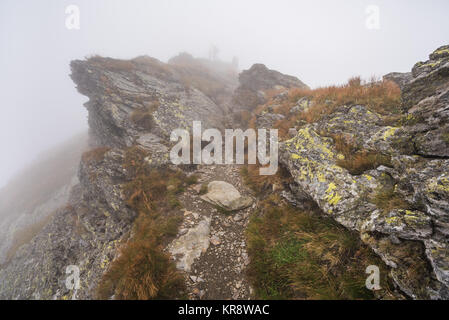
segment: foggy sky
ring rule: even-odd
[[[311,87],[344,83],[350,76],[358,75],[367,78],[373,75],[381,76],[392,71],[407,72],[418,60],[426,60],[429,53],[441,45],[449,43],[449,1],[387,0],[296,1],[290,0],[265,1],[233,0],[157,0],[137,1],[89,0],[83,1],[27,0],[0,0],[0,149],[0,188],[16,172],[35,158],[37,154],[81,131],[87,130],[87,113],[82,105],[87,99],[77,93],[69,76],[69,61],[93,54],[122,58],[130,58],[146,54],[164,61],[182,51],[187,51],[195,56],[206,57],[210,46],[214,44],[220,49],[219,58],[230,61],[234,55],[239,58],[241,69],[246,69],[254,63],[264,63],[270,68],[296,76]],[[79,5],[81,21],[80,30],[67,30],[65,9],[69,4]],[[377,5],[380,9],[380,30],[370,30],[364,25],[367,17],[365,10],[368,5]]]

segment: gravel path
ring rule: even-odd
[[[248,208],[228,214],[222,212],[200,198],[199,191],[202,184],[214,181],[224,181],[230,183],[243,195],[251,195],[250,191],[244,186],[240,173],[241,166],[233,165],[224,165],[220,166],[199,166],[197,170],[192,173],[199,177],[198,184],[189,188],[179,199],[185,209],[184,218],[177,237],[172,243],[183,243],[184,246],[182,252],[193,256],[200,255],[186,268],[185,264],[179,267],[184,270],[190,299],[224,299],[243,300],[250,299],[252,290],[245,276],[246,267],[249,262],[246,247],[245,231],[251,211],[255,209],[255,204]],[[174,255],[177,264],[183,259],[183,255]],[[201,232],[197,231],[201,226]],[[203,228],[207,224],[208,228]]]

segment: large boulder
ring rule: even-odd
[[[186,272],[191,272],[191,267],[195,260],[199,258],[203,252],[204,252],[208,249],[210,242],[210,228],[211,218],[204,218],[197,226],[189,230],[188,232],[172,242],[169,246],[169,250],[173,257],[175,257],[177,268]]]
[[[253,201],[250,197],[242,196],[238,190],[232,185],[223,181],[213,181],[208,184],[208,193],[200,197],[205,201],[220,207],[228,211],[235,211],[249,207],[253,202]]]
[[[277,71],[268,69],[265,65],[261,64],[254,64],[251,68],[242,72],[239,76],[240,86],[251,90],[256,92],[260,90],[265,90],[274,88],[277,86],[281,86],[287,88],[308,88],[304,83],[297,78],[293,76],[283,74]]]

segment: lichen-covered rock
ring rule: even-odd
[[[404,106],[408,113],[405,118],[406,128],[410,136],[414,136],[414,145],[417,153],[427,157],[449,157],[449,45],[439,48],[430,55],[430,59],[426,62],[420,62],[415,65],[412,72],[414,78],[404,86],[403,93]]]
[[[295,114],[295,113],[299,113],[307,111],[310,107],[314,105],[314,102],[306,97],[304,97],[299,99],[294,107],[290,109],[290,113]]]
[[[372,213],[370,219],[364,224],[363,229],[372,232],[376,231],[395,236],[399,238],[410,240],[420,240],[427,239],[431,236],[433,231],[431,223],[431,219],[429,216],[422,212],[414,210],[396,209],[384,214],[381,210],[377,210]]]
[[[449,265],[446,260],[437,255],[432,259],[427,248],[430,241],[440,248],[444,248],[447,241],[447,207],[449,199],[446,193],[446,174],[449,170],[447,160],[442,159],[436,160],[401,153],[412,153],[414,148],[407,148],[407,141],[411,140],[406,129],[399,127],[384,126],[381,116],[361,106],[342,106],[333,113],[324,117],[316,123],[306,125],[300,128],[296,136],[280,144],[280,161],[291,173],[299,189],[300,197],[305,194],[315,201],[324,212],[349,229],[359,232],[366,243],[370,245],[392,269],[392,276],[399,288],[410,296],[418,299],[437,298],[447,298],[449,294],[447,284],[442,280]],[[338,160],[343,160],[345,156],[337,151],[333,137],[342,136],[359,148],[373,152],[382,153],[392,157],[392,163],[387,167],[381,165],[360,175],[353,175],[347,170],[338,165]],[[378,207],[373,200],[380,191],[385,189],[392,189],[403,197],[404,208],[383,209]],[[414,268],[412,262],[419,266],[419,272],[414,279],[410,275]],[[427,260],[433,261],[431,267]]]
[[[399,127],[385,126],[380,115],[370,111],[364,106],[357,105],[353,106],[343,106],[337,109],[337,111],[325,117],[314,126],[315,130],[324,136],[339,135],[344,136],[347,141],[360,148],[390,154],[399,154],[406,150],[410,152],[410,137],[405,134],[403,128]]]
[[[361,201],[374,191],[378,187],[378,183],[371,173],[354,178],[347,170],[336,165],[337,159],[344,157],[336,151],[330,138],[321,137],[309,124],[299,130],[297,136],[280,145],[280,162],[288,168],[293,177],[304,193],[308,194],[326,213],[330,214],[339,222],[351,229],[359,229],[364,220],[364,216],[371,210],[375,210],[375,206],[367,202]],[[365,207],[362,211],[360,206]]]
[[[432,240],[425,241],[426,252],[438,279],[440,281],[449,287],[449,248],[447,242],[443,243]]]

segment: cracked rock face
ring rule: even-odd
[[[141,57],[127,61],[98,57],[83,61],[77,60],[71,62],[72,78],[77,85],[78,91],[91,99],[85,105],[89,112],[90,133],[95,139],[98,145],[121,147],[130,145],[143,134],[151,133],[167,141],[172,131],[177,128],[190,129],[193,121],[201,121],[204,128],[223,128],[222,118],[223,110],[209,97],[195,87],[190,85],[183,79],[179,67],[169,65],[148,57]],[[139,111],[145,121],[134,121],[139,115]]]
[[[232,185],[223,181],[213,181],[208,184],[208,193],[200,197],[205,201],[223,208],[228,211],[235,211],[243,209],[248,207],[252,205],[253,201],[250,197],[246,197],[241,195],[239,191]]]
[[[201,121],[203,128],[223,128],[222,109],[213,99],[213,95],[206,93],[196,87],[213,81],[226,95],[228,83],[200,68],[188,70],[178,65],[167,65],[149,57],[142,57],[127,61],[95,57],[82,61],[78,60],[71,62],[72,76],[79,92],[90,98],[85,105],[89,113],[89,138],[92,146],[104,151],[90,159],[81,160],[78,171],[79,185],[71,190],[69,205],[60,209],[46,226],[28,244],[22,245],[8,264],[0,269],[0,299],[72,299],[74,292],[65,286],[66,267],[70,265],[78,266],[80,271],[81,287],[75,294],[78,299],[95,299],[97,285],[110,264],[117,256],[119,245],[128,239],[134,221],[137,214],[126,205],[122,188],[132,177],[129,168],[124,165],[127,146],[137,146],[146,150],[150,155],[145,159],[150,168],[168,164],[169,137],[172,130],[178,128],[189,129],[194,120]],[[198,251],[206,250],[209,243],[208,234],[210,221],[205,220],[197,229],[186,234],[189,249],[198,246]],[[186,267],[199,252],[194,250],[185,259]],[[188,76],[201,80],[197,83],[189,82]]]
[[[410,135],[414,137],[413,141],[416,151],[416,153],[427,157],[449,157],[449,44],[437,49],[429,56],[429,60],[425,62],[418,62],[414,67],[412,71],[413,79],[404,86],[403,93],[404,106],[408,112],[405,123],[405,127]]]

